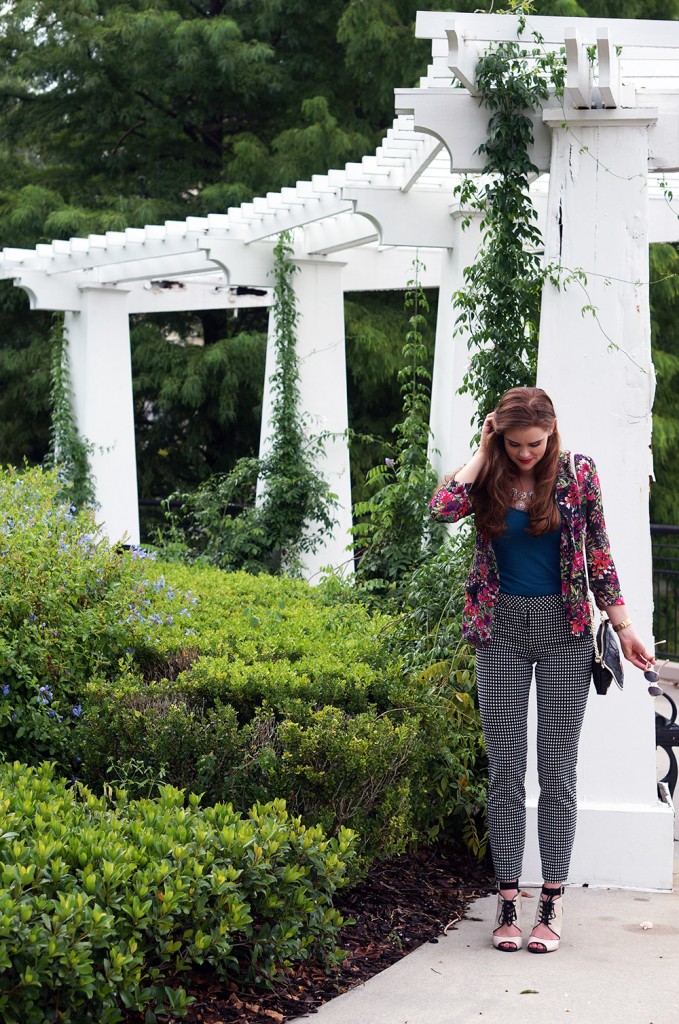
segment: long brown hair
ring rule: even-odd
[[[555,423],[556,416],[551,399],[542,389],[529,387],[515,387],[502,396],[494,413],[494,432],[488,440],[486,461],[471,491],[477,526],[494,540],[505,531],[505,516],[512,499],[512,490],[516,482],[516,468],[507,455],[503,438],[504,432],[519,428],[538,427],[547,430],[554,428],[547,440],[545,453],[535,466],[535,483],[534,496],[528,508],[530,523],[527,532],[536,536],[558,528],[560,523],[560,514],[555,501],[555,486],[561,442]]]

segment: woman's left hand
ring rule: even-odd
[[[630,626],[620,631],[617,635],[625,659],[629,661],[638,668],[644,671],[649,668],[649,663],[655,663],[655,655],[652,651],[648,651],[634,629]]]

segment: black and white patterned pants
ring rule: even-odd
[[[538,804],[538,830],[543,879],[550,883],[566,882],[576,827],[576,773],[578,745],[591,679],[592,637],[573,635],[566,621],[561,595],[530,597],[501,594],[496,608],[491,644],[477,651],[477,678],[479,705],[489,761],[488,820],[491,850],[497,879],[514,880],[521,876],[526,824],[525,791],[528,698],[535,665],[537,708],[537,753],[540,794]]]

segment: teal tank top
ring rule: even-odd
[[[528,512],[509,507],[506,516],[507,531],[492,543],[498,567],[500,580],[500,592],[509,594],[527,596],[543,596],[561,593],[560,558],[560,529],[535,537],[525,532],[531,521]]]

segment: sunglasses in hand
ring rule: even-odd
[[[648,694],[654,697],[663,695],[663,689],[657,684],[659,680],[661,670],[669,661],[665,661],[658,665],[653,665],[647,661],[648,668],[644,673],[644,678],[651,684],[648,688]]]

